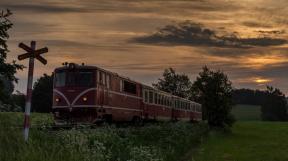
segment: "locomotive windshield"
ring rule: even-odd
[[[60,71],[55,74],[55,86],[58,87],[72,86],[79,87],[89,87],[93,85],[93,72],[89,71]]]

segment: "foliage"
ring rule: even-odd
[[[271,87],[272,86],[267,86],[267,90],[265,91],[266,95],[266,96],[261,107],[262,115],[262,119],[266,121],[283,121],[287,120],[287,111],[286,100],[285,96],[279,89]]]
[[[177,74],[173,68],[168,68],[167,70],[166,68],[163,74],[163,78],[160,78],[158,82],[159,83],[153,84],[154,87],[158,89],[172,94],[180,97],[187,98],[191,95],[188,94],[190,94],[189,92],[192,85],[192,84],[188,76],[184,74]]]
[[[69,130],[50,130],[48,123],[52,122],[51,116],[47,114],[32,113],[32,126],[28,145],[23,141],[22,134],[22,130],[23,114],[17,113],[0,113],[0,160],[31,161],[41,160],[44,161],[77,161],[81,160],[86,161],[158,161],[169,161],[182,160],[182,157],[192,148],[198,146],[203,136],[207,134],[208,128],[206,124],[202,123],[198,124],[184,123],[161,123],[149,124],[143,127],[123,127],[107,126],[97,127],[96,129],[86,128],[73,128]],[[46,126],[40,126],[41,124]]]
[[[21,93],[18,91],[16,91],[16,93],[11,95],[11,99],[15,106],[17,106],[21,108],[22,110],[20,111],[24,111],[25,107],[25,101],[26,103],[25,99],[25,95]]]
[[[0,77],[2,77],[2,79],[0,79],[0,101],[1,102],[5,105],[1,107],[3,108],[5,106],[10,106],[8,101],[11,99],[9,99],[10,95],[6,91],[2,91],[7,87],[3,84],[7,85],[6,81],[2,81],[5,80],[11,82],[8,84],[12,84],[13,81],[17,82],[17,78],[14,76],[18,69],[23,69],[23,66],[18,64],[14,61],[12,63],[8,63],[6,62],[8,50],[7,41],[9,37],[8,30],[10,30],[11,29],[13,25],[9,19],[9,17],[12,13],[9,10],[0,12]],[[1,103],[0,103],[0,107],[1,105]]]
[[[191,88],[192,98],[190,98],[202,104],[203,119],[208,120],[208,124],[212,127],[223,128],[228,128],[232,126],[234,119],[231,113],[232,107],[232,84],[224,73],[220,71],[212,71],[206,67],[203,67],[203,71],[199,73],[199,75]]]
[[[239,104],[256,105],[262,105],[263,101],[264,100],[265,100],[266,95],[265,91],[258,90],[246,89],[234,89],[233,92],[233,103],[235,104]]]
[[[204,141],[197,150],[196,155],[189,161],[284,161],[288,160],[288,139],[287,141],[288,133],[288,128],[287,123],[283,122],[272,122],[250,121],[237,121],[232,129],[232,134],[229,135],[217,132],[210,132],[210,134]]]
[[[44,113],[51,112],[53,92],[53,74],[50,76],[46,74],[43,75],[43,76],[38,79],[35,83],[33,88],[32,99],[32,111]]]

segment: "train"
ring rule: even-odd
[[[138,123],[151,120],[154,121],[189,121],[198,122],[202,120],[202,111],[201,104],[171,94],[154,88],[135,81],[128,78],[98,67],[85,65],[84,64],[66,63],[64,66],[54,69],[53,92],[53,101],[52,110],[55,122],[56,125],[71,124],[79,124],[84,123],[95,124],[101,122],[133,122]]]

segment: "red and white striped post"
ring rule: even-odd
[[[35,58],[45,65],[47,64],[47,60],[42,57],[40,55],[48,52],[48,48],[47,47],[36,50],[36,43],[35,41],[31,41],[31,45],[30,47],[22,43],[19,44],[19,47],[25,50],[27,53],[18,56],[19,61],[20,60],[23,60],[27,58],[29,58],[28,77],[27,89],[26,98],[25,110],[24,119],[24,130],[23,132],[25,141],[28,141],[29,132],[30,124],[30,114],[31,108],[32,92],[33,78],[34,64],[34,60]]]
[[[24,140],[27,141],[28,141],[29,132],[30,124],[30,113],[31,109],[32,91],[33,78],[34,64],[34,57],[30,57],[29,60],[28,77],[27,89],[26,100],[25,108],[24,121]],[[35,50],[36,43],[35,41],[31,41],[31,48],[34,52]]]

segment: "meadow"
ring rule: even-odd
[[[148,124],[142,127],[135,127],[131,126],[123,127],[116,127],[115,125],[92,128],[86,127],[81,127],[63,130],[53,130],[49,127],[53,123],[52,117],[48,114],[42,114],[32,113],[32,129],[31,127],[29,142],[25,143],[22,136],[22,130],[23,114],[19,113],[0,113],[0,161],[88,161],[166,161],[185,160],[192,157],[190,151],[198,146],[208,131],[207,125],[203,123],[198,124],[184,123],[160,123]]]
[[[231,134],[225,134],[217,132],[211,132],[205,141],[201,144],[191,161],[288,161],[288,138],[288,123],[284,122],[271,122],[249,121],[238,121],[233,127]]]

